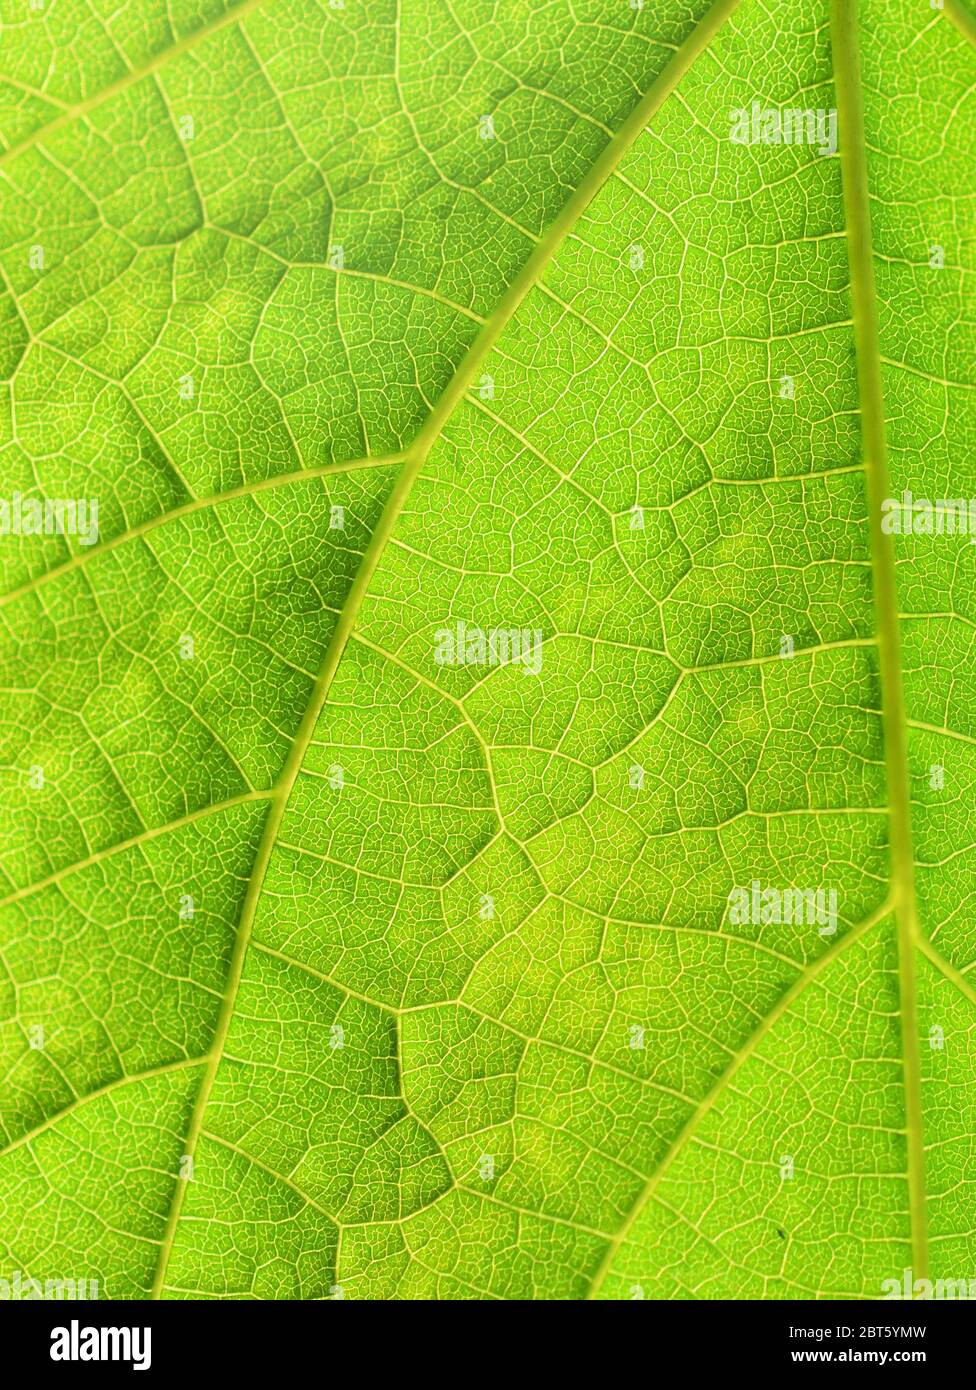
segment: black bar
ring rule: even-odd
[[[829,1375],[835,1366],[875,1366],[890,1371],[956,1368],[972,1345],[971,1313],[954,1301],[881,1301],[809,1302],[645,1302],[642,1308],[599,1308],[574,1317],[569,1336],[560,1336],[563,1311],[536,1311],[520,1336],[520,1312],[509,1328],[517,1335],[501,1365],[492,1353],[501,1345],[493,1340],[508,1313],[496,1302],[468,1328],[468,1311],[436,1315],[437,1338],[450,1334],[453,1317],[461,1317],[467,1337],[485,1337],[473,1371],[475,1378],[527,1370],[535,1360],[550,1373],[562,1360],[597,1353],[600,1345],[621,1370],[632,1355],[648,1376],[680,1365],[690,1377],[711,1369],[735,1376],[762,1369],[784,1373],[814,1369]],[[415,1373],[422,1373],[424,1350],[435,1346],[422,1332],[426,1315],[416,1307],[402,1324],[399,1311],[373,1303],[354,1304],[234,1302],[75,1302],[11,1301],[0,1304],[0,1322],[7,1365],[16,1364],[19,1378],[35,1369],[67,1378],[83,1373],[184,1377],[219,1372],[223,1380],[240,1372],[252,1379],[263,1372],[308,1374],[307,1357],[318,1362],[322,1378],[351,1373],[359,1356],[363,1375],[378,1377],[386,1355],[403,1370],[405,1358],[416,1356]],[[100,1355],[129,1352],[130,1360],[53,1360],[52,1351],[81,1354],[94,1348]],[[341,1353],[341,1362],[330,1362],[330,1348]],[[467,1376],[470,1370],[459,1363],[454,1373]]]

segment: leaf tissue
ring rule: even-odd
[[[61,1282],[115,1299],[841,1299],[898,1296],[976,1279],[976,313],[976,20],[965,0],[61,0],[4,0],[0,83],[0,1293]]]

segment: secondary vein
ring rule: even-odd
[[[0,153],[0,167],[5,166],[27,150],[43,143],[44,139],[79,117],[85,116],[108,100],[159,69],[171,60],[187,52],[215,33],[242,20],[265,0],[243,0],[239,4],[214,20],[185,35],[138,67],[130,69],[120,77],[81,101],[65,109],[56,117],[40,126]]]
[[[245,896],[225,992],[207,1068],[201,1082],[188,1131],[186,1153],[192,1156],[200,1135],[209,1098],[222,1057],[262,887],[284,814],[313,732],[382,553],[434,443],[469,388],[479,368],[523,300],[534,287],[587,206],[727,18],[734,12],[741,0],[717,0],[648,89],[607,145],[546,231],[484,325],[446,387],[409,450],[343,606],[310,699],[275,790]],[[151,1291],[152,1299],[160,1298],[188,1183],[177,1180]]]
[[[214,508],[228,501],[334,474],[397,465],[402,462],[403,453],[355,459],[345,462],[316,465],[262,478],[216,493],[182,502],[131,527],[106,541],[74,554],[71,558],[58,564],[0,595],[0,608],[16,601],[69,572],[83,566],[92,559],[148,534],[162,526],[202,510]]]
[[[773,1026],[789,1009],[817,976],[843,952],[885,918],[891,910],[891,903],[887,900],[873,913],[842,936],[799,975],[765,1016],[688,1118],[659,1164],[648,1180],[615,1237],[608,1247],[586,1295],[588,1302],[595,1299],[611,1270],[618,1252],[630,1233],[643,1210],[654,1197],[660,1183],[678,1156],[694,1136],[698,1128],[744,1063],[751,1057]]]

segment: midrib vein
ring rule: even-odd
[[[882,720],[890,814],[891,890],[896,923],[904,1079],[908,1187],[914,1277],[927,1278],[928,1263],[920,1061],[916,993],[917,912],[911,826],[905,705],[901,666],[893,537],[882,532],[882,503],[890,494],[872,244],[856,0],[831,0],[831,27],[849,263],[872,560],[882,699]]]
[[[962,35],[972,44],[976,47],[976,19],[960,0],[944,0],[943,14],[952,21]]]
[[[731,1080],[772,1027],[828,963],[892,911],[897,929],[913,1269],[916,1277],[927,1277],[928,1266],[914,951],[918,939],[911,834],[904,703],[900,659],[893,541],[881,531],[881,505],[889,490],[871,238],[856,21],[856,0],[832,0],[832,37],[843,165],[844,204],[852,285],[853,323],[861,404],[882,696],[882,710],[890,809],[892,871],[891,892],[881,908],[822,955],[785,992],[685,1124],[647,1184],[606,1253],[592,1281],[587,1298],[597,1297],[620,1249],[662,1179]]]
[[[288,802],[336,671],[380,559],[424,463],[447,422],[469,388],[478,369],[521,303],[538,281],[578,219],[667,98],[741,0],[717,0],[677,51],[606,146],[538,243],[480,331],[408,451],[343,606],[305,712],[275,789],[245,896],[212,1047],[191,1117],[185,1152],[192,1157],[200,1136],[209,1098],[223,1054],[264,879]],[[177,1178],[150,1296],[159,1300],[165,1284],[166,1273],[188,1183]],[[237,14],[262,0],[251,0]]]

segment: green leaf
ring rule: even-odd
[[[890,1281],[976,1278],[972,1209],[976,862],[970,810],[976,784],[975,551],[967,534],[889,533],[885,499],[976,496],[973,322],[975,24],[959,0],[891,6],[890,0],[525,1],[269,0],[23,5],[4,16],[0,124],[2,457],[0,776],[0,1280],[92,1280],[110,1298],[878,1298]]]

